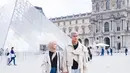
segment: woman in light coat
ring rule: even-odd
[[[62,58],[60,52],[56,51],[57,45],[55,41],[53,41],[49,43],[48,46],[48,51],[46,51],[44,55],[44,59],[42,65],[42,73],[61,73],[61,62]]]

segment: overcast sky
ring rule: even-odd
[[[42,7],[45,14],[48,18],[51,18],[56,17],[69,15],[81,13],[91,12],[92,9],[91,4],[91,0],[29,0],[29,2],[35,6],[39,6]],[[1,6],[5,3],[6,3],[7,0],[0,0],[0,6]]]
[[[45,14],[48,18],[63,16],[70,15],[74,14],[81,13],[91,12],[92,9],[91,4],[91,0],[28,0],[34,5],[41,6],[42,7]]]

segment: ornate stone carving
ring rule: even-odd
[[[110,15],[110,17],[116,20],[118,20],[122,18],[123,17],[125,17],[125,14],[121,13],[117,12],[119,13],[114,13]]]
[[[96,20],[100,20],[104,18],[103,17],[102,15],[97,15],[96,18]]]
[[[69,32],[71,32],[72,31],[72,27],[69,27]]]
[[[104,1],[101,1],[100,5],[101,3],[101,9],[105,8],[104,7]]]
[[[75,26],[75,30],[78,32],[79,27],[77,26]]]
[[[88,27],[91,33],[93,30],[93,29],[92,25],[88,25]]]
[[[116,3],[116,0],[111,0],[111,6],[114,7],[115,7]]]
[[[81,26],[83,33],[84,35],[85,33],[85,26],[83,25]]]
[[[122,5],[125,5],[125,0],[122,0]]]

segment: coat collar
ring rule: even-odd
[[[77,49],[72,51],[74,54],[81,54],[81,53],[83,49],[82,47],[83,47],[81,43],[79,42],[78,41],[78,45]],[[70,47],[74,49],[72,42],[71,44],[67,45]]]
[[[48,60],[49,65],[51,65],[49,53],[49,51],[48,51],[45,53]],[[57,50],[52,56],[52,60],[53,60],[55,56],[58,52]]]

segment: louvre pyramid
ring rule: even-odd
[[[50,41],[52,40],[56,40],[59,46],[63,48],[65,47],[70,40],[70,38],[65,34],[55,25],[44,16],[43,13],[39,12],[33,5],[26,0],[8,0],[9,2],[0,8],[0,30],[1,28],[0,35],[1,33],[0,40],[0,48],[9,48],[13,46],[19,51],[22,50],[31,51],[35,52],[39,50],[39,44],[46,44]]]

